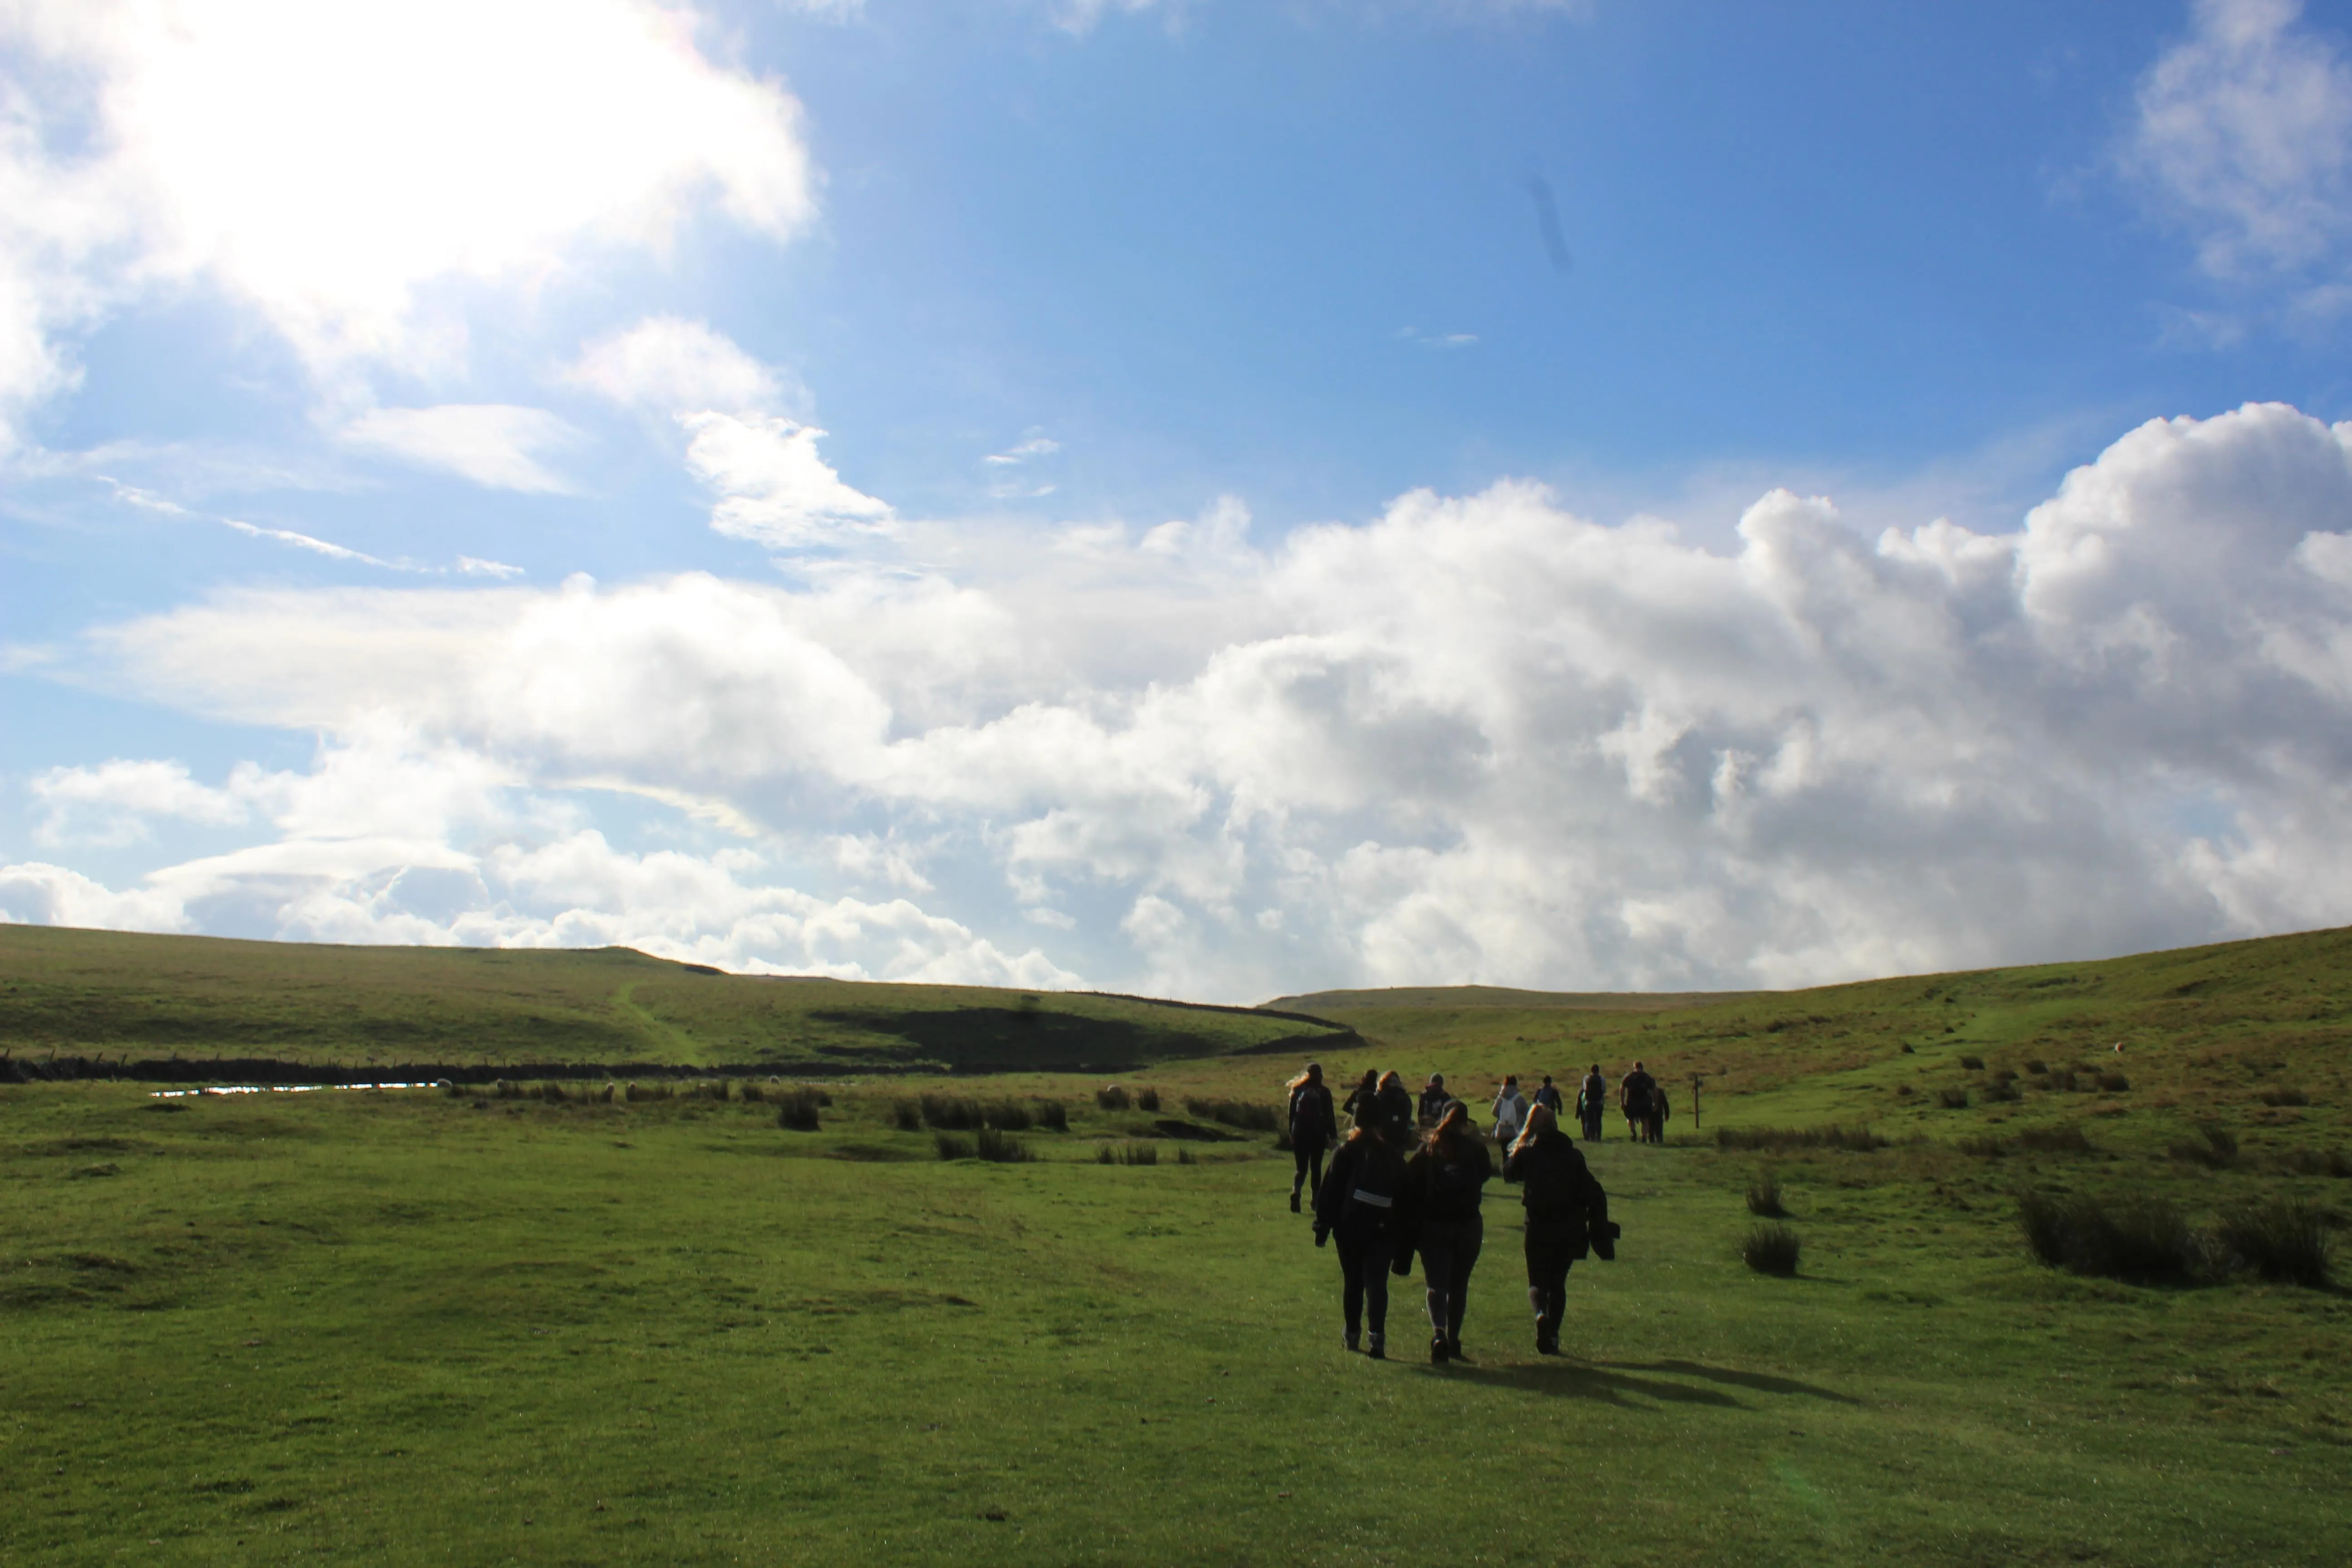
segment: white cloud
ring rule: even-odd
[[[2301,0],[2196,0],[2192,35],[2165,53],[2141,80],[2127,161],[2166,213],[2190,230],[2205,269],[2224,278],[2315,268],[2340,272],[2352,235],[2352,72],[2336,40],[2301,24]]]
[[[333,559],[395,570],[403,569],[397,564],[355,550],[294,531],[261,527],[243,521],[225,518],[221,520],[225,526],[250,537],[268,540]]]
[[[984,464],[1000,467],[1016,466],[1031,458],[1053,455],[1060,450],[1060,443],[1048,437],[1031,437],[1002,452],[987,455],[982,460]]]
[[[681,416],[691,437],[687,455],[688,468],[719,496],[710,523],[718,532],[778,550],[840,542],[860,533],[871,533],[892,518],[889,505],[848,486],[817,454],[816,442],[826,432],[781,417],[706,412]]]
[[[691,574],[619,588],[238,593],[103,631],[76,676],[215,716],[357,736],[396,721],[407,752],[476,759],[487,793],[595,778],[660,798],[722,803],[764,832],[844,818],[815,850],[837,879],[956,889],[959,929],[1041,935],[1061,971],[1122,986],[1248,997],[1318,983],[1481,981],[1586,987],[1776,984],[2138,948],[2352,918],[2341,849],[2352,717],[2352,434],[2274,405],[2150,424],[2125,435],[2007,533],[1931,521],[1864,538],[1826,500],[1774,491],[1748,507],[1729,551],[1700,548],[1654,520],[1602,527],[1520,483],[1459,499],[1413,492],[1367,525],[1307,528],[1261,553],[1236,502],[1168,531],[1094,531],[1065,550],[967,537],[970,580],[850,564],[796,592]],[[340,887],[393,852],[484,879],[467,910],[517,898],[522,873],[468,846],[494,813],[394,819],[424,791],[387,760],[335,766],[341,838],[277,827],[280,853]],[[478,927],[530,942],[604,929],[606,893],[567,893],[559,924],[543,879],[520,923]],[[677,947],[853,962],[797,934],[766,948],[699,924]],[[814,905],[761,905],[712,882],[726,920],[818,920]],[[906,930],[984,968],[923,911]],[[695,876],[766,886],[717,859]],[[847,918],[870,935],[889,923],[863,904]],[[571,842],[583,829],[557,822],[532,843]],[[293,874],[263,856],[240,876]]]
[[[240,764],[224,787],[216,789],[195,783],[185,765],[175,762],[115,759],[95,767],[51,769],[35,776],[28,786],[35,800],[45,808],[45,817],[36,829],[37,841],[53,847],[79,844],[121,846],[146,838],[150,818],[162,817],[215,826],[234,826],[248,821],[256,807],[278,794],[278,782],[251,764]]]
[[[432,295],[443,281],[529,288],[562,274],[583,247],[663,247],[687,215],[709,203],[753,231],[782,237],[799,230],[814,211],[814,181],[795,100],[778,85],[713,63],[696,46],[694,13],[649,0],[369,0],[325,5],[290,0],[26,0],[0,10],[0,44],[14,51],[0,116],[0,418],[73,384],[67,338],[125,299],[205,279],[259,312],[331,383],[366,364],[432,373],[463,357],[465,329]]]
[[[570,488],[537,460],[541,453],[578,442],[581,434],[544,409],[503,405],[446,405],[428,407],[373,409],[343,426],[338,438],[348,447],[383,454],[417,466],[451,471],[486,487],[530,493],[558,493]]]
[[[808,402],[805,390],[793,385],[790,398],[778,373],[756,361],[728,338],[701,322],[657,315],[589,343],[563,378],[625,407],[664,415],[715,411],[742,413],[772,409],[785,402],[801,408]]]

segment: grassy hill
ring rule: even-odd
[[[1265,1047],[1286,1037],[1329,1038],[1336,1031],[1291,1017],[1123,997],[724,974],[625,950],[536,951],[298,944],[0,924],[0,1051],[35,1055],[258,1058],[319,1064],[656,1063],[872,1071],[1046,1068],[1116,1071],[1154,1061]]]

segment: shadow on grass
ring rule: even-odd
[[[1627,1408],[1638,1407],[1629,1394],[1663,1403],[1710,1405],[1736,1409],[1747,1408],[1738,1399],[1717,1390],[1623,1375],[1597,1366],[1564,1361],[1538,1366],[1512,1365],[1487,1367],[1466,1362],[1421,1368],[1425,1375],[1552,1396],[1588,1399]]]
[[[1594,1364],[1628,1371],[1663,1373],[1733,1384],[1763,1393],[1788,1395],[1802,1395],[1848,1405],[1860,1403],[1853,1398],[1834,1391],[1777,1376],[1709,1366],[1690,1361],[1666,1360],[1644,1363],[1616,1363]]]

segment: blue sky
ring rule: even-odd
[[[2,20],[0,277],[0,918],[324,940],[627,943],[737,967],[1254,997],[1331,984],[1756,984],[2103,952],[2351,920],[2337,869],[2352,551],[2347,259],[2352,258],[2352,7],[2236,0],[2186,6],[1380,3],[551,5],[311,7],[33,4]]]

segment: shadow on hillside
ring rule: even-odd
[[[1597,1365],[1633,1372],[1651,1372],[1701,1378],[1776,1394],[1799,1394],[1842,1404],[1859,1404],[1852,1397],[1836,1392],[1777,1376],[1708,1366],[1698,1363],[1678,1360],[1664,1360],[1645,1363],[1616,1363]]]
[[[1628,1374],[1650,1372],[1729,1384],[1769,1394],[1801,1395],[1843,1404],[1859,1403],[1845,1394],[1788,1379],[1675,1359],[1641,1363],[1601,1363],[1564,1360],[1534,1365],[1482,1366],[1471,1362],[1425,1369],[1427,1374],[1553,1396],[1588,1399],[1631,1408],[1638,1398],[1664,1403],[1744,1409],[1750,1407],[1723,1390]]]

